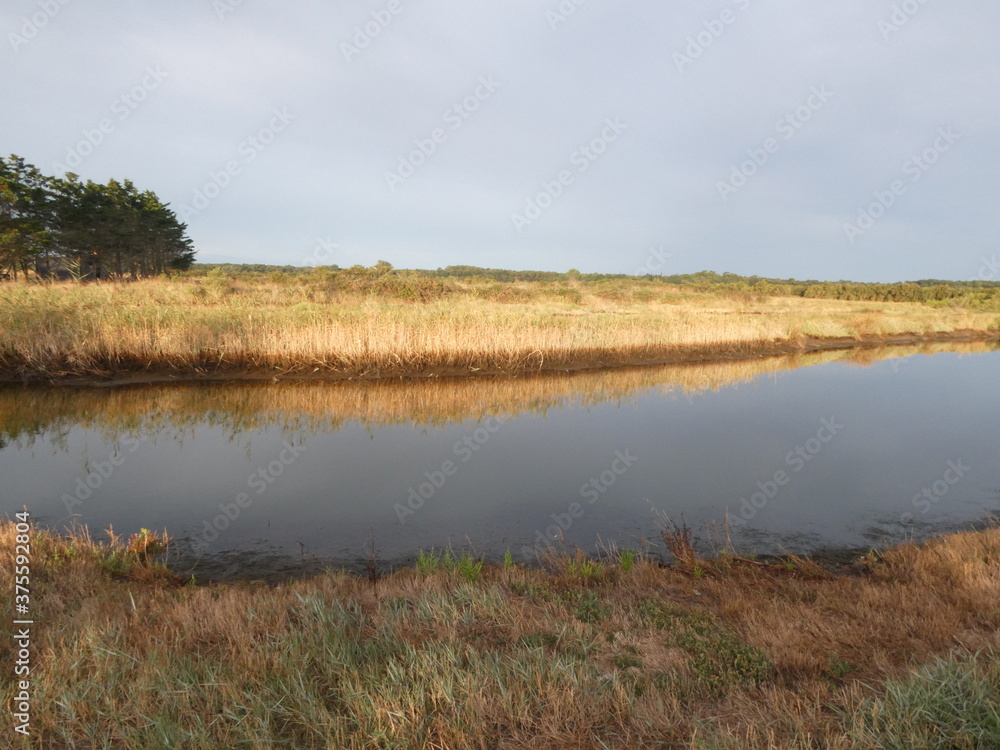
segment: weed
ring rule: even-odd
[[[883,561],[881,553],[875,549],[871,549],[868,553],[859,558],[859,564],[869,568],[877,566]]]
[[[676,635],[676,643],[691,656],[690,668],[702,687],[714,695],[731,686],[760,684],[765,681],[771,670],[770,662],[762,651],[743,642],[733,633],[721,627],[706,615],[689,613],[680,617],[685,628]]]
[[[631,571],[635,564],[638,554],[635,550],[621,550],[619,557],[619,562],[622,572],[627,574]]]
[[[607,614],[607,608],[601,604],[600,600],[596,591],[589,591],[581,597],[573,610],[574,617],[582,622],[589,623],[595,623],[599,622],[605,618]]]
[[[45,564],[54,568],[57,568],[67,564],[80,557],[81,553],[77,546],[73,540],[68,540],[66,544],[62,545],[44,545],[42,553],[45,559]]]
[[[683,520],[678,524],[668,518],[664,518],[664,527],[661,531],[661,537],[680,568],[690,570],[694,568],[698,558],[693,545],[693,533]]]
[[[464,551],[457,560],[455,567],[462,576],[470,582],[474,582],[479,579],[484,565],[484,560],[475,560],[468,551]]]
[[[837,679],[841,679],[856,669],[853,665],[841,659],[836,651],[831,651],[828,656],[828,664],[827,669],[831,676]]]
[[[625,670],[634,667],[642,667],[642,660],[631,654],[616,654],[612,661],[617,669]]]
[[[540,583],[533,581],[525,582],[515,581],[510,583],[510,591],[516,595],[522,596],[534,602],[547,602],[552,601],[555,597],[553,592],[550,586],[544,583]]]
[[[441,557],[441,567],[448,572],[453,572],[457,566],[457,559],[450,547],[445,549]]]
[[[647,626],[660,630],[673,630],[677,625],[678,611],[672,605],[652,599],[646,599],[639,602],[636,608],[640,621]]]
[[[442,563],[440,557],[436,554],[433,548],[429,552],[419,549],[416,564],[416,570],[423,576],[429,575],[437,571]]]
[[[416,570],[423,576],[427,576],[441,570],[451,573],[457,572],[470,582],[479,581],[484,565],[484,561],[475,559],[469,551],[462,551],[457,557],[450,548],[445,549],[443,553],[438,555],[433,548],[428,552],[419,549],[416,564]]]
[[[567,563],[566,567],[567,571],[571,576],[578,577],[585,581],[591,581],[600,576],[604,571],[604,566],[601,562],[591,559],[578,550],[574,558],[570,559]]]
[[[112,549],[105,551],[101,551],[95,554],[100,568],[106,574],[113,577],[127,577],[131,574],[136,563],[136,561],[132,556],[117,549]]]
[[[150,558],[166,551],[170,540],[165,532],[159,535],[143,527],[139,533],[131,535],[126,548],[126,552],[135,557],[140,563],[146,563]]]

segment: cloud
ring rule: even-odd
[[[334,236],[351,262],[371,263],[382,257],[398,266],[469,264],[533,268],[629,271],[641,263],[650,244],[667,248],[677,273],[709,268],[783,276],[872,280],[968,276],[995,245],[997,197],[1000,62],[994,53],[1000,8],[966,0],[944,3],[852,0],[826,6],[775,0],[711,0],[679,4],[515,1],[483,8],[431,0],[375,0],[349,6],[310,2],[276,8],[245,0],[220,17],[211,0],[169,5],[145,2],[96,6],[68,1],[23,45],[9,41],[39,9],[38,2],[12,1],[0,14],[7,45],[3,49],[6,148],[49,170],[138,83],[148,65],[160,65],[170,76],[117,126],[76,170],[87,179],[129,178],[179,207],[231,160],[244,158],[239,176],[190,223],[194,243],[212,254],[255,262],[290,263],[319,237]],[[963,138],[854,244],[845,239],[844,226],[947,126]],[[629,127],[520,235],[509,219],[572,162],[574,152],[600,135],[605,119],[618,117]],[[781,146],[728,201],[719,196],[718,184],[770,137]],[[250,161],[240,154],[241,144],[265,127],[275,108],[287,108],[297,118]],[[386,176],[438,129],[446,136],[404,182],[390,190]],[[835,95],[784,139],[777,124],[823,85]],[[501,84],[456,126],[447,116],[476,92],[484,75]]]

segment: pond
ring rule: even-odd
[[[706,549],[726,541],[742,552],[811,554],[878,547],[986,522],[1000,509],[1000,354],[995,343],[846,350],[685,366],[629,368],[521,378],[344,383],[302,382],[240,382],[104,387],[5,387],[0,390],[0,470],[5,478],[1,510],[9,517],[26,506],[36,523],[58,529],[78,524],[127,536],[143,527],[170,533],[174,566],[204,578],[278,578],[333,566],[360,567],[374,545],[383,568],[407,564],[420,549],[451,547],[498,559],[508,548],[516,559],[531,560],[547,547],[592,552],[609,546],[662,548],[659,533],[666,519],[689,526]]]

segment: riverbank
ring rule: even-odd
[[[60,386],[97,386],[101,387],[155,385],[175,383],[273,382],[380,382],[519,377],[675,365],[681,366],[716,365],[778,358],[789,355],[810,354],[841,350],[884,350],[894,347],[902,349],[938,344],[1000,343],[1000,332],[963,329],[919,334],[909,333],[829,337],[811,337],[744,344],[722,344],[707,346],[670,346],[662,349],[646,348],[635,351],[590,350],[566,354],[558,359],[549,358],[536,367],[514,364],[504,367],[447,366],[428,364],[418,367],[360,368],[346,369],[319,366],[314,363],[259,366],[230,361],[220,362],[194,361],[167,364],[150,361],[143,365],[118,362],[115,369],[79,370],[68,369],[36,371],[29,366],[0,368],[0,384],[42,384]]]
[[[568,556],[552,557],[538,570],[507,563],[487,567],[467,555],[423,554],[415,569],[365,576],[333,572],[276,586],[248,583],[206,586],[186,585],[156,561],[161,540],[150,534],[109,545],[36,533],[31,543],[32,728],[36,743],[83,747],[426,747],[453,748],[522,747],[826,747],[988,747],[1000,742],[996,705],[1000,684],[1000,529],[943,537],[922,545],[904,545],[833,570],[799,558],[767,563],[728,555],[702,561],[687,553],[681,536],[667,536],[680,556],[669,568],[630,552],[612,551],[599,560]],[[0,561],[13,572],[16,549],[14,524],[0,525]],[[3,577],[3,618],[13,621],[13,576]],[[4,699],[15,695],[12,670],[3,670]],[[15,645],[0,641],[0,659],[12,665]]]
[[[309,277],[296,281],[238,280],[218,277],[97,284],[7,284],[0,287],[0,382],[114,383],[233,379],[384,379],[508,375],[651,364],[721,361],[845,347],[944,341],[1000,340],[1000,317],[997,313],[911,303],[857,302],[806,298],[716,294],[638,280],[612,289],[577,282],[488,284],[457,281],[447,297],[404,298],[339,289]]]

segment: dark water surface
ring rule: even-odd
[[[662,514],[685,522],[704,540],[706,525],[727,518],[735,547],[760,552],[816,553],[835,548],[877,547],[983,522],[1000,508],[1000,354],[993,345],[845,352],[693,367],[650,368],[509,380],[380,384],[267,384],[183,385],[114,388],[0,388],[0,470],[5,480],[0,510],[9,516],[26,505],[36,523],[59,527],[76,522],[126,535],[146,526],[175,536],[178,563],[210,577],[282,575],[325,565],[357,565],[372,534],[383,564],[403,564],[421,549],[451,545],[489,556],[528,557],[543,540],[592,552],[599,539],[630,547],[658,538]]]

